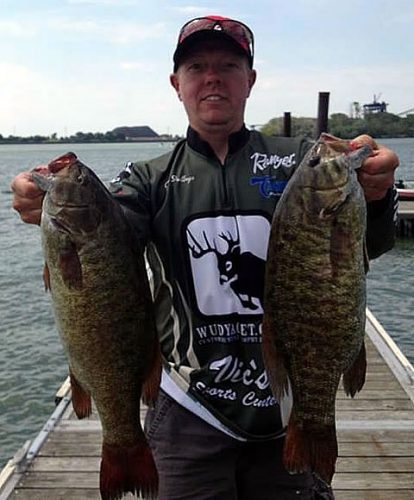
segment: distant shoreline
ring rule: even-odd
[[[146,143],[175,143],[182,139],[180,138],[152,138],[150,139],[142,139],[118,141],[114,140],[115,141],[89,140],[72,140],[68,139],[43,141],[27,140],[22,139],[18,140],[1,140],[0,145],[38,145],[43,144],[47,145],[54,144],[123,144]]]

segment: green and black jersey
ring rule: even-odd
[[[157,324],[165,365],[162,386],[173,398],[212,424],[241,439],[265,439],[282,434],[285,423],[278,404],[271,393],[261,354],[261,336],[264,270],[271,221],[275,206],[285,186],[310,144],[306,139],[268,137],[244,127],[230,138],[228,155],[223,166],[209,147],[190,127],[186,139],[178,143],[171,152],[153,160],[129,164],[111,184],[113,193],[122,204],[146,250],[153,277],[153,290]],[[372,227],[381,235],[377,238],[370,233],[369,240],[372,254],[378,255],[392,247],[394,235],[394,208],[391,194],[388,200],[368,211]]]

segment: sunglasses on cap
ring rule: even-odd
[[[196,18],[189,21],[181,28],[178,39],[177,48],[190,36],[198,32],[212,30],[221,32],[234,40],[246,53],[248,57],[250,65],[252,66],[254,51],[254,39],[253,34],[249,27],[241,22],[231,19],[214,15],[202,17]]]

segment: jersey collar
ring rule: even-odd
[[[190,125],[187,130],[187,142],[190,147],[201,154],[208,157],[215,157],[215,153],[209,144],[200,137],[198,133]],[[229,136],[229,147],[228,154],[232,154],[236,152],[242,148],[248,141],[250,137],[250,131],[243,125],[241,129],[234,133]]]

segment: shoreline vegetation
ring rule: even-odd
[[[405,118],[391,113],[384,112],[367,114],[363,117],[354,118],[342,113],[331,114],[328,120],[328,129],[329,133],[343,139],[351,139],[359,135],[367,134],[375,138],[414,138],[414,114],[408,114]],[[315,133],[317,121],[316,118],[298,117],[291,116],[291,136],[298,136],[303,135],[309,137],[315,137]],[[260,131],[268,135],[282,135],[283,127],[283,117],[274,118],[260,128]]]
[[[342,113],[333,114],[329,117],[328,124],[329,133],[344,139],[350,139],[362,134],[368,134],[375,138],[414,138],[414,114],[408,114],[405,118],[391,113],[383,112],[367,114],[367,116],[354,118]],[[177,142],[183,136],[166,134],[159,135],[145,125],[144,127],[120,127],[104,133],[100,132],[78,132],[73,135],[65,137],[58,137],[56,132],[49,136],[37,135],[25,137],[11,135],[4,137],[0,132],[0,144],[52,144],[75,143],[125,143]],[[291,124],[292,136],[301,136],[314,137],[316,128],[316,118],[304,117],[291,117]],[[267,135],[275,135],[279,136],[283,134],[283,117],[275,117],[256,129]]]
[[[48,144],[81,143],[121,143],[125,142],[132,143],[177,142],[181,137],[168,134],[159,135],[150,127],[145,125],[143,126],[122,126],[106,132],[78,132],[74,135],[62,137],[58,137],[57,133],[53,133],[49,136],[35,135],[27,137],[13,136],[3,137],[0,133],[0,144]]]
[[[49,136],[36,135],[24,137],[18,136],[13,136],[3,137],[0,133],[0,145],[15,144],[56,144],[89,143],[148,143],[171,142],[175,142],[181,139],[181,136],[160,136],[148,138],[147,137],[129,138],[116,137],[112,136],[107,133],[87,133],[79,132],[74,135],[66,137],[56,137],[56,133]]]

